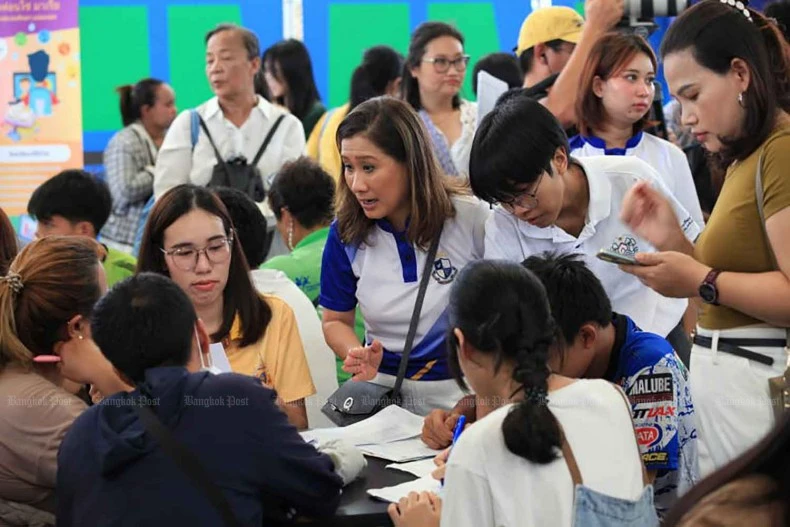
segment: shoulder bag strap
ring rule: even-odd
[[[443,228],[443,225],[432,242],[427,255],[420,284],[411,319],[404,348],[402,354],[397,377],[392,392],[392,398],[398,397],[405,377],[409,358],[412,348],[428,283],[432,270]]]
[[[619,386],[613,383],[610,383],[612,386],[622,398],[628,411],[629,419],[634,435],[637,447],[637,451],[639,458],[639,463],[642,473],[643,483],[646,487],[650,482],[644,464],[639,447],[639,443],[633,423],[633,417],[632,419],[633,412],[631,404],[624,392]]]
[[[179,468],[206,497],[222,517],[226,527],[241,527],[241,523],[237,519],[225,497],[214,483],[196,456],[174,438],[172,434],[151,409],[143,405],[133,405],[146,429],[157,441],[163,450],[175,463]]]
[[[763,233],[770,260],[773,267],[779,271],[779,266],[774,252],[771,245],[766,226],[766,220],[764,210],[764,190],[762,178],[762,166],[764,155],[764,145],[758,160],[755,178],[755,194],[760,223]],[[786,349],[790,350],[790,327],[786,331]],[[790,370],[790,357],[788,357],[788,366]],[[790,133],[786,132],[779,135],[790,135]]]
[[[253,160],[251,166],[255,167],[258,163],[263,154],[271,141],[276,131],[285,117],[285,114],[281,114],[277,119],[268,133],[263,142],[261,146]]]

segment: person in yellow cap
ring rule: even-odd
[[[539,100],[552,112],[566,129],[576,123],[574,104],[576,100],[582,69],[594,44],[601,36],[614,27],[623,16],[623,0],[586,0],[584,10],[587,17],[586,22],[579,13],[568,7],[554,6],[535,9],[522,23],[515,51],[524,74],[524,85],[530,96]]]

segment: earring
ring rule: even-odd
[[[84,340],[84,336],[82,335],[78,335],[78,339],[80,340]]]
[[[290,222],[288,228],[288,238],[287,242],[289,250],[293,251],[294,247],[293,246],[293,222]]]
[[[739,93],[737,100],[739,104],[741,107],[745,107],[744,98],[744,92],[740,92],[742,93]]]

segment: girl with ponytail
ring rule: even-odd
[[[666,200],[648,186],[636,184],[624,200],[621,216],[630,229],[662,252],[637,256],[642,265],[623,268],[664,296],[702,300],[690,358],[690,377],[698,426],[700,475],[704,476],[725,465],[757,443],[775,424],[774,404],[769,387],[769,379],[782,376],[787,366],[786,344],[790,322],[790,182],[790,51],[774,22],[737,0],[706,0],[685,11],[669,28],[660,48],[670,90],[681,105],[682,121],[726,171],[720,194],[704,230],[694,244],[678,236],[680,230],[670,223],[676,219]],[[749,401],[730,405],[722,401]]]
[[[306,154],[318,162],[325,171],[338,181],[342,172],[342,164],[340,154],[335,140],[337,129],[348,113],[361,103],[371,98],[384,95],[397,96],[400,91],[400,76],[404,60],[401,54],[390,47],[381,45],[370,48],[364,52],[362,61],[352,73],[349,100],[345,105],[328,110],[316,124],[307,142]]]
[[[448,309],[451,332],[449,358],[457,382],[464,387],[466,381],[485,405],[498,408],[465,431],[450,453],[445,476],[444,501],[432,495],[410,495],[388,511],[397,527],[421,525],[486,525],[509,526],[532,525],[591,525],[581,494],[595,501],[602,493],[610,504],[614,500],[643,520],[632,525],[654,525],[656,521],[652,501],[652,487],[645,487],[644,474],[632,426],[629,407],[618,387],[599,379],[575,380],[552,373],[546,363],[558,344],[558,330],[552,318],[545,289],[535,275],[515,262],[485,260],[471,263],[456,277]],[[573,468],[577,468],[584,486],[574,488]],[[615,510],[606,525],[619,525]]]
[[[111,138],[105,150],[103,159],[107,182],[112,195],[113,205],[111,214],[101,233],[104,241],[112,248],[131,253],[135,235],[144,205],[153,193],[154,165],[166,132],[176,116],[175,94],[169,85],[158,79],[146,78],[133,85],[127,85],[116,88],[120,98],[120,110],[123,128]]]

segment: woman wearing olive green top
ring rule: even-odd
[[[320,281],[322,257],[334,211],[333,209],[335,185],[333,178],[314,162],[304,156],[292,162],[285,164],[272,183],[268,196],[269,204],[276,217],[278,231],[292,253],[277,256],[264,263],[261,268],[281,270],[299,287],[317,308],[320,291]],[[358,309],[354,328],[360,340],[364,339],[364,323]],[[342,370],[343,361],[337,358],[337,372],[338,380],[341,384],[350,378],[350,375]]]

